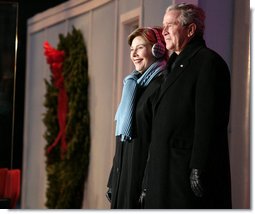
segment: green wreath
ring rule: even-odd
[[[65,89],[68,100],[67,104],[66,121],[64,129],[65,133],[66,149],[62,156],[61,144],[59,143],[53,147],[49,153],[48,149],[56,139],[60,131],[58,112],[58,108],[61,107],[58,101],[60,90],[54,83],[54,73],[51,74],[50,81],[45,80],[46,88],[45,100],[44,105],[46,109],[43,119],[46,129],[44,136],[47,142],[45,149],[46,155],[47,188],[46,193],[46,207],[52,209],[78,209],[82,207],[85,181],[87,177],[89,161],[90,141],[90,123],[88,105],[88,62],[86,49],[81,32],[73,27],[73,31],[65,36],[61,34],[59,36],[59,42],[57,50],[61,51],[65,54],[62,66],[63,85]]]

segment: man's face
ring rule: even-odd
[[[188,27],[184,26],[181,25],[178,18],[179,17],[181,12],[177,10],[172,10],[166,13],[165,14],[163,20],[163,29],[162,33],[164,37],[166,44],[166,48],[170,51],[172,51],[178,54],[181,52],[186,45],[190,39],[188,36]]]

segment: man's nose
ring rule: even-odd
[[[167,26],[166,26],[162,28],[162,34],[163,36],[167,34]]]

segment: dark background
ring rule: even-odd
[[[13,159],[11,162],[10,156],[6,157],[7,161],[3,161],[9,163],[5,166],[8,168],[15,168],[22,169],[22,161],[23,143],[24,109],[25,78],[26,72],[26,47],[27,43],[26,39],[27,33],[27,23],[28,19],[40,12],[41,12],[67,1],[68,0],[0,0],[0,2],[7,2],[9,3],[14,2],[18,2],[18,44],[17,61],[16,76],[15,109],[14,132]],[[5,142],[8,143],[8,149],[11,142]],[[8,38],[8,31],[6,35]],[[10,152],[6,152],[7,155]]]

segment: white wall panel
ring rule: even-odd
[[[45,76],[45,72],[43,68],[45,68],[42,44],[42,42],[44,39],[44,35],[43,31],[33,35],[30,39],[31,44],[28,48],[28,52],[32,55],[29,59],[29,64],[28,68],[31,72],[27,74],[26,81],[26,98],[25,117],[25,121],[24,144],[26,145],[24,154],[23,155],[24,160],[23,163],[23,176],[26,180],[26,182],[23,182],[22,194],[22,198],[24,198],[24,206],[28,208],[40,208],[44,207],[43,204],[43,200],[41,200],[45,198],[44,188],[38,189],[38,186],[45,186],[45,170],[41,170],[45,168],[44,162],[45,164],[44,150],[45,142],[43,138],[43,134],[45,129],[42,123],[42,115],[44,111],[43,104],[43,100],[45,89],[43,80]]]
[[[144,0],[144,26],[162,26],[163,18],[166,8],[171,5],[172,1],[173,0],[157,0],[156,2],[149,0]]]
[[[92,11],[91,35],[93,35],[90,41],[91,52],[89,56],[90,60],[90,104],[89,102],[91,121],[91,143],[89,175],[87,185],[87,195],[85,192],[84,205],[87,208],[106,207],[109,203],[106,204],[106,198],[104,197],[106,190],[106,186],[111,164],[110,159],[106,154],[110,154],[111,143],[111,128],[114,124],[112,104],[112,90],[114,78],[113,78],[115,70],[113,63],[114,61],[114,43],[116,42],[114,39],[114,28],[115,16],[113,12],[114,10],[114,1],[104,6]]]
[[[134,9],[140,6],[141,5],[143,0],[119,0],[119,14],[121,14],[126,13],[126,12]]]

